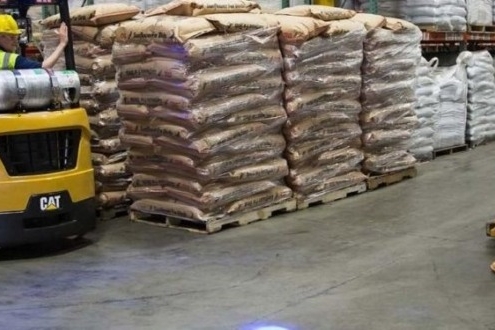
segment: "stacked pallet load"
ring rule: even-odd
[[[475,146],[487,141],[493,140],[495,136],[495,70],[493,66],[493,59],[488,51],[469,52],[465,51],[459,55],[460,60],[466,65],[468,88],[467,121],[466,140],[470,145]]]
[[[360,137],[362,133],[359,124],[361,81],[361,66],[363,58],[363,42],[366,32],[363,24],[348,20],[356,13],[352,11],[324,6],[298,6],[284,9],[277,14],[281,27],[280,42],[284,59],[284,75],[286,86],[284,95],[288,120],[284,130],[287,142],[286,158],[289,162],[290,172],[287,181],[296,194],[299,204],[305,206],[313,201],[325,201],[324,195],[348,188],[354,188],[356,193],[363,188],[366,177],[361,173],[360,165],[363,159]],[[313,27],[309,33],[294,35],[291,31],[293,27],[300,26]]]
[[[198,226],[208,232],[220,230],[223,224],[259,220],[264,211],[252,211],[276,207],[286,210],[295,208],[291,190],[283,181],[289,169],[283,155],[286,145],[281,128],[287,119],[282,103],[283,83],[281,72],[283,64],[278,42],[278,22],[269,15],[248,13],[260,7],[253,1],[176,1],[147,12],[147,18],[121,24],[116,33],[116,43],[113,49],[113,61],[117,65],[120,96],[117,109],[124,122],[120,139],[130,147],[127,167],[134,175],[127,194],[132,198],[131,219],[156,216],[167,222],[180,220],[181,226]]]
[[[407,4],[407,0],[375,0],[377,8],[377,14],[384,16],[392,17],[397,18],[404,18],[404,9]],[[359,7],[362,12],[368,13],[372,12],[371,0],[358,0]]]
[[[407,4],[404,8],[404,15],[407,20],[415,24],[442,31],[466,31],[467,27],[467,13],[466,0],[407,0]]]
[[[466,0],[467,10],[467,24],[471,26],[491,26],[493,19],[493,0]]]
[[[351,19],[365,23],[368,33],[364,42],[364,59],[362,67],[363,86],[361,95],[362,111],[360,118],[363,134],[362,138],[365,157],[363,168],[366,173],[375,174],[385,174],[414,167],[416,160],[408,151],[411,136],[418,123],[414,110],[416,69],[421,59],[420,43],[422,35],[421,31],[414,25],[405,21],[368,14],[358,14]]]
[[[95,187],[98,205],[101,211],[108,213],[108,217],[112,217],[118,210],[125,210],[128,205],[126,191],[131,181],[130,175],[125,168],[125,162],[127,155],[126,149],[121,145],[118,133],[121,125],[116,108],[116,102],[119,96],[115,80],[116,71],[112,61],[112,48],[114,40],[114,33],[120,22],[130,19],[140,12],[139,8],[123,4],[100,4],[74,9],[71,13],[71,18],[76,68],[81,80],[81,98],[80,105],[88,112],[92,136],[91,143],[93,163],[95,170]],[[45,40],[52,41],[57,34],[52,30],[60,25],[59,14],[46,19],[41,23],[48,29],[45,33]],[[49,45],[54,45],[53,41]]]
[[[423,57],[420,64],[417,69],[417,78],[415,88],[416,99],[414,109],[416,115],[419,121],[419,125],[412,135],[409,150],[418,160],[430,160],[433,158],[434,146],[434,126],[435,124],[434,119],[435,115],[438,111],[439,103],[439,89],[435,82],[433,70],[438,66],[438,60],[436,57],[429,62]]]
[[[435,69],[435,81],[440,90],[439,95],[440,102],[438,110],[434,117],[434,127],[435,131],[434,138],[434,150],[439,151],[457,148],[465,146],[466,142],[467,99],[468,92],[467,87],[467,74],[465,65],[458,57],[456,65],[445,67],[439,67]]]

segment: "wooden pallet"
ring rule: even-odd
[[[467,31],[470,32],[485,32],[483,33],[491,32],[491,33],[495,32],[495,26],[490,25],[490,26],[472,25],[468,25],[467,27]]]
[[[267,219],[281,213],[291,212],[297,210],[297,203],[295,199],[289,199],[291,200],[257,210],[248,212],[242,214],[230,216],[218,219],[213,219],[202,222],[197,220],[176,218],[167,216],[146,214],[132,210],[130,212],[130,220],[134,222],[143,223],[156,226],[186,230],[192,232],[205,234],[209,234],[217,232],[229,226],[243,226],[258,221]]]
[[[109,208],[101,208],[97,209],[97,217],[98,219],[103,221],[110,220],[120,217],[125,216],[129,213],[129,204],[122,204]]]
[[[494,238],[495,236],[495,221],[494,221],[486,224],[486,236]]]
[[[495,136],[491,137],[489,137],[485,138],[480,141],[469,141],[469,148],[473,149],[477,147],[491,143],[495,141]]]
[[[357,185],[328,193],[321,196],[315,197],[306,197],[306,198],[302,196],[297,198],[297,209],[299,210],[306,209],[310,207],[318,205],[325,204],[349,197],[365,192],[367,189],[366,183],[362,183]]]
[[[450,155],[454,153],[460,152],[467,151],[469,148],[468,144],[463,144],[465,145],[460,145],[446,148],[442,148],[434,150],[434,158],[445,155]]]
[[[410,178],[413,178],[417,176],[417,171],[416,167],[412,167],[407,169],[390,173],[379,175],[370,175],[367,180],[367,190],[374,190],[384,186],[386,186],[394,184]]]

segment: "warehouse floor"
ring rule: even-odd
[[[419,177],[393,186],[340,201],[332,205],[321,206],[208,236],[132,223],[125,218],[102,223],[96,232],[88,235],[89,240],[76,245],[67,241],[57,248],[48,246],[0,251],[0,329],[269,329],[268,325],[291,329],[495,329],[495,275],[489,271],[489,265],[495,258],[495,241],[484,236],[484,225],[495,213],[495,143],[470,151],[442,157],[433,162],[421,165]]]

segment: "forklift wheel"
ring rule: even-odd
[[[486,234],[488,237],[492,237],[495,238],[495,222],[490,222],[486,224]]]

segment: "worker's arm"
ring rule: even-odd
[[[64,52],[66,46],[68,42],[68,37],[67,26],[63,23],[62,23],[58,31],[58,33],[60,41],[54,52],[49,56],[45,58],[42,64],[42,68],[46,69],[50,69],[54,67],[61,55],[65,53]]]

